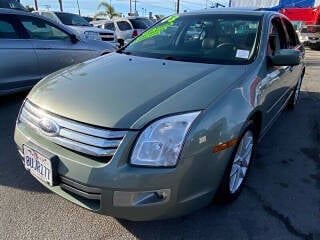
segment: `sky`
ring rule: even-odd
[[[144,16],[145,12],[152,12],[155,14],[169,15],[175,12],[175,5],[176,0],[136,0],[136,8],[140,16]],[[180,0],[180,11],[186,10],[188,11],[193,10],[204,9],[206,6],[206,4],[211,5],[209,4],[218,2],[222,4],[228,5],[229,0]],[[78,0],[82,16],[92,16],[98,12],[97,7],[101,0]],[[120,13],[127,14],[129,11],[129,0],[103,0],[112,4],[116,11]],[[59,10],[58,0],[38,0],[38,5],[39,9]],[[63,0],[63,9],[65,12],[78,13],[77,0]],[[21,0],[22,5],[27,5],[34,6],[34,0]],[[132,8],[134,9],[134,5],[135,0],[132,0]]]

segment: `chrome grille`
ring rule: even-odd
[[[120,131],[106,130],[101,128],[93,127],[88,125],[64,118],[48,112],[36,106],[27,100],[24,104],[20,114],[18,123],[23,123],[35,130],[42,136],[51,141],[59,145],[78,152],[98,157],[112,157],[115,153],[122,140],[128,131]],[[42,128],[39,123],[44,120],[54,122],[58,127],[57,132],[53,135],[48,135]]]

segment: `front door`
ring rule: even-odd
[[[26,30],[29,35],[39,60],[40,64],[40,71],[43,77],[51,73],[60,69],[89,59],[93,57],[95,53],[87,49],[83,44],[79,43],[74,43],[72,42],[69,34],[65,32],[61,29],[46,21],[39,18],[22,16],[18,19],[20,19],[22,25]]]
[[[14,89],[17,89],[33,85],[37,81],[40,79],[39,72],[37,57],[34,49],[33,48],[32,43],[28,40],[24,39],[24,36],[16,22],[14,16],[9,14],[5,14],[0,16],[0,54],[1,58],[0,67],[0,92],[7,92]]]

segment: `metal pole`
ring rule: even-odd
[[[232,4],[232,0],[229,0],[229,6],[230,8]]]
[[[180,10],[180,0],[177,0],[177,14],[179,14]]]
[[[34,0],[35,9],[38,11],[38,4],[37,0]]]
[[[59,0],[60,10],[62,13],[63,11],[62,0]]]
[[[130,15],[132,12],[132,0],[130,0]]]
[[[80,8],[79,1],[77,0],[77,3],[79,16],[81,16]]]
[[[135,9],[135,13],[136,11],[137,0],[134,0],[134,1],[135,6],[134,4]]]

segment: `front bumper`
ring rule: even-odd
[[[207,205],[211,202],[215,192],[218,187],[232,150],[230,149],[218,154],[211,154],[213,157],[208,164],[208,159],[202,159],[208,153],[204,151],[195,156],[181,159],[176,168],[150,168],[134,167],[127,163],[131,152],[126,146],[132,146],[138,133],[132,132],[127,135],[109,163],[103,163],[69,150],[45,139],[24,124],[18,124],[15,133],[15,141],[21,154],[22,145],[31,143],[58,158],[57,173],[57,184],[52,187],[40,181],[45,187],[77,205],[98,213],[135,221],[143,221],[177,217],[191,212]],[[201,163],[207,163],[206,167]]]

